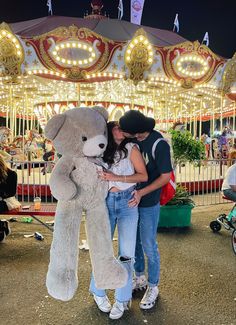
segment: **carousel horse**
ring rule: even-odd
[[[45,139],[43,145],[43,150],[44,152],[43,157],[42,157],[45,162],[47,162],[41,171],[43,174],[44,175],[47,173],[51,173],[53,168],[55,164],[54,160],[55,156],[55,148],[54,148],[51,140],[47,139]]]
[[[22,150],[16,147],[14,143],[11,143],[9,142],[9,138],[11,134],[11,130],[9,128],[5,127],[0,127],[0,154],[3,156],[5,160],[12,161],[21,161],[25,159],[24,155]]]
[[[42,154],[42,150],[41,150],[39,145],[42,141],[42,138],[38,131],[35,129],[29,130],[24,140],[25,141],[24,145],[25,151],[27,155],[29,160],[40,158],[41,158]]]
[[[0,153],[1,155],[6,161],[11,160],[12,157],[11,156],[7,151],[8,148],[9,150],[8,144],[8,140],[11,133],[10,129],[6,127],[0,127]]]

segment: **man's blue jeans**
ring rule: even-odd
[[[132,286],[133,264],[135,252],[136,236],[137,232],[138,216],[138,207],[132,208],[128,208],[128,201],[132,198],[132,194],[134,187],[127,190],[119,192],[109,192],[108,196],[106,200],[107,205],[109,213],[109,217],[111,226],[111,235],[113,239],[116,224],[118,229],[118,241],[119,253],[120,259],[122,256],[121,262],[128,272],[128,280],[127,284],[123,287],[115,290],[115,299],[120,302],[125,302],[129,301],[132,297]],[[102,297],[106,294],[105,290],[97,289],[95,283],[93,276],[92,276],[90,284],[90,291],[96,295]],[[125,257],[126,261],[123,261]],[[106,267],[104,264],[104,268]]]
[[[157,205],[149,207],[139,207],[139,220],[138,225],[136,247],[135,258],[135,262],[134,267],[136,276],[144,275],[145,271],[145,263],[144,252],[146,256],[148,264],[148,282],[149,286],[154,286],[158,285],[160,273],[160,256],[157,243],[157,229],[159,220],[160,210],[160,204],[158,203]]]

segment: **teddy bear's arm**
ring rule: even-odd
[[[74,182],[71,180],[70,175],[73,169],[74,169],[74,165],[73,160],[67,157],[61,157],[54,168],[49,181],[51,192],[54,197],[58,200],[61,200],[68,201],[72,199],[76,196],[77,192],[77,188]]]

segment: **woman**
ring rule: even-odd
[[[17,181],[17,174],[12,170],[8,168],[2,156],[0,154],[0,213],[3,212],[7,211],[12,209],[19,208],[20,204],[16,199],[12,199],[12,197],[14,197],[16,193]],[[9,230],[8,222],[4,220],[0,221],[0,242],[4,240],[6,236],[10,233],[10,228]],[[18,206],[12,206],[12,204],[16,204]],[[10,200],[8,199],[11,198]]]
[[[109,169],[98,172],[100,178],[109,182],[109,191],[106,201],[108,209],[111,228],[111,234],[113,238],[116,225],[118,229],[118,240],[120,261],[128,271],[128,281],[125,287],[115,290],[115,302],[112,307],[104,290],[97,289],[93,277],[90,284],[90,291],[93,295],[99,309],[104,312],[110,312],[109,317],[112,319],[119,319],[127,309],[132,297],[132,284],[133,264],[135,253],[136,238],[138,218],[138,211],[137,207],[128,208],[128,202],[131,198],[137,182],[142,182],[147,181],[147,174],[144,161],[140,152],[136,145],[130,142],[124,137],[123,133],[120,129],[118,123],[114,122],[108,122],[108,145],[103,157],[104,161]]]

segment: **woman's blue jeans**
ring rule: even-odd
[[[135,252],[136,238],[137,233],[138,217],[138,207],[132,208],[128,208],[128,201],[132,198],[132,194],[134,187],[131,188],[120,192],[109,192],[106,201],[108,209],[111,228],[111,235],[113,239],[113,237],[116,225],[118,230],[118,245],[120,261],[127,270],[128,272],[128,280],[127,284],[123,287],[115,290],[115,299],[120,302],[125,302],[129,301],[132,297],[132,284],[133,264]],[[90,292],[98,296],[102,297],[106,294],[105,290],[97,289],[95,283],[93,276],[92,275],[90,285]]]
[[[134,267],[136,276],[144,275],[145,271],[145,263],[144,252],[147,258],[148,270],[148,282],[149,286],[155,286],[158,284],[160,275],[160,256],[158,248],[157,239],[157,229],[159,220],[160,210],[160,204],[158,203],[157,205],[149,207],[139,207],[139,218],[137,236],[135,256],[135,262]]]

